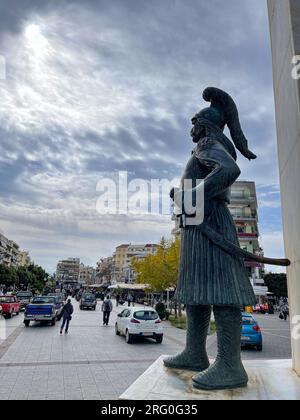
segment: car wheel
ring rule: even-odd
[[[25,327],[29,327],[30,325],[30,321],[28,320],[26,320],[24,321]]]
[[[161,337],[157,337],[156,340],[157,344],[161,344],[163,341],[163,336],[159,336]]]
[[[126,333],[125,338],[127,344],[132,344],[133,342],[133,338],[132,333],[131,335],[127,329]]]
[[[118,336],[120,336],[120,331],[118,330],[118,326],[116,322],[115,327],[115,334]]]
[[[7,314],[7,319],[11,319],[12,318],[12,314],[14,313],[10,312],[12,313]]]
[[[80,310],[83,310],[83,308],[80,304]]]
[[[56,318],[54,318],[51,322],[51,326],[55,326],[56,324]]]
[[[258,347],[257,345],[257,350],[261,352],[263,349],[263,345],[259,345]]]

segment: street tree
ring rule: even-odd
[[[288,297],[288,293],[287,278],[285,273],[269,273],[264,276],[264,279],[265,283],[269,290],[269,292],[273,293],[277,298],[284,297],[284,298]]]
[[[137,282],[143,284],[149,285],[149,290],[157,292],[162,292],[169,288],[173,288],[176,287],[179,271],[179,252],[180,244],[178,238],[174,241],[168,241],[163,238],[162,239],[155,255],[149,254],[145,258],[141,259],[134,258],[132,261],[132,266],[137,275]]]

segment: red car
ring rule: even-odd
[[[0,305],[2,308],[2,315],[7,318],[11,318],[14,314],[19,315],[20,311],[20,301],[19,303],[15,296],[5,295],[7,296],[0,296]]]

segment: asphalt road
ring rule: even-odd
[[[243,349],[242,354],[243,359],[289,359],[292,357],[291,352],[291,347],[290,326],[289,319],[287,322],[279,319],[278,315],[255,315],[261,328],[263,336],[263,351],[259,352],[254,349]],[[215,340],[209,344],[208,349],[209,356],[213,358],[216,356],[217,348],[216,337]]]

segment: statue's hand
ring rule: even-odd
[[[244,149],[242,153],[247,159],[252,160],[254,160],[258,157],[248,149],[245,150]]]

